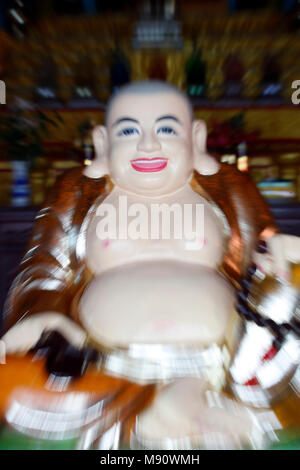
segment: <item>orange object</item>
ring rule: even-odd
[[[97,418],[98,422],[103,418],[104,428],[109,427],[118,422],[122,424],[127,423],[122,432],[129,437],[131,427],[135,422],[135,416],[151,399],[154,395],[155,387],[151,385],[145,386],[138,385],[119,378],[111,377],[92,367],[87,372],[84,376],[71,382],[61,391],[52,388],[53,382],[46,372],[44,360],[28,354],[24,356],[8,356],[5,364],[0,365],[0,419],[4,419],[8,411],[12,409],[14,402],[22,403],[32,409],[52,409],[53,412],[60,411],[59,404],[55,410],[56,403],[61,404],[64,398],[69,402],[85,394],[87,404],[103,401],[103,407],[101,411],[101,416]],[[101,436],[97,435],[95,440]]]

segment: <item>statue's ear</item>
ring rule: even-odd
[[[108,164],[108,140],[107,131],[105,127],[99,125],[93,129],[92,135],[95,152],[95,157],[91,164],[87,166],[84,170],[84,175],[91,178],[99,178],[109,173]]]
[[[207,134],[207,130],[205,122],[201,120],[194,120],[192,130],[193,143],[193,147],[194,167],[200,174],[205,175],[211,175],[217,173],[219,170],[220,166],[216,159],[208,154],[206,146]]]

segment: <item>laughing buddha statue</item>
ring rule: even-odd
[[[90,166],[74,169],[61,176],[37,217],[30,243],[6,302],[4,342],[8,358],[0,373],[9,369],[10,358],[27,357],[46,334],[55,330],[79,352],[89,345],[102,359],[87,366],[86,377],[96,368],[101,381],[108,377],[119,378],[127,384],[138,384],[139,390],[152,390],[151,400],[132,416],[129,440],[132,447],[160,448],[239,447],[262,441],[258,429],[260,407],[269,407],[273,392],[291,380],[297,368],[299,357],[298,324],[295,318],[295,295],[287,308],[278,309],[274,303],[263,316],[249,307],[249,272],[256,280],[256,299],[263,283],[272,280],[286,292],[275,299],[282,301],[288,290],[296,292],[290,266],[300,262],[299,238],[280,234],[264,201],[248,176],[228,165],[219,163],[206,151],[206,126],[201,120],[194,120],[191,106],[186,96],[172,85],[157,80],[128,84],[111,98],[107,107],[105,126],[97,126],[93,132],[95,158]],[[237,313],[237,291],[240,295],[240,317]],[[286,326],[284,339],[278,324]]]

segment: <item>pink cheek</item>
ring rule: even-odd
[[[204,246],[208,244],[208,240],[206,238],[202,238],[203,247]]]
[[[110,246],[111,242],[111,241],[107,239],[102,242],[102,246],[105,248],[108,248]]]

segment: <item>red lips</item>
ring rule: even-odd
[[[133,161],[132,159],[131,164],[134,170],[141,172],[157,172],[162,170],[167,166],[168,160],[165,158],[139,158],[134,160]]]

